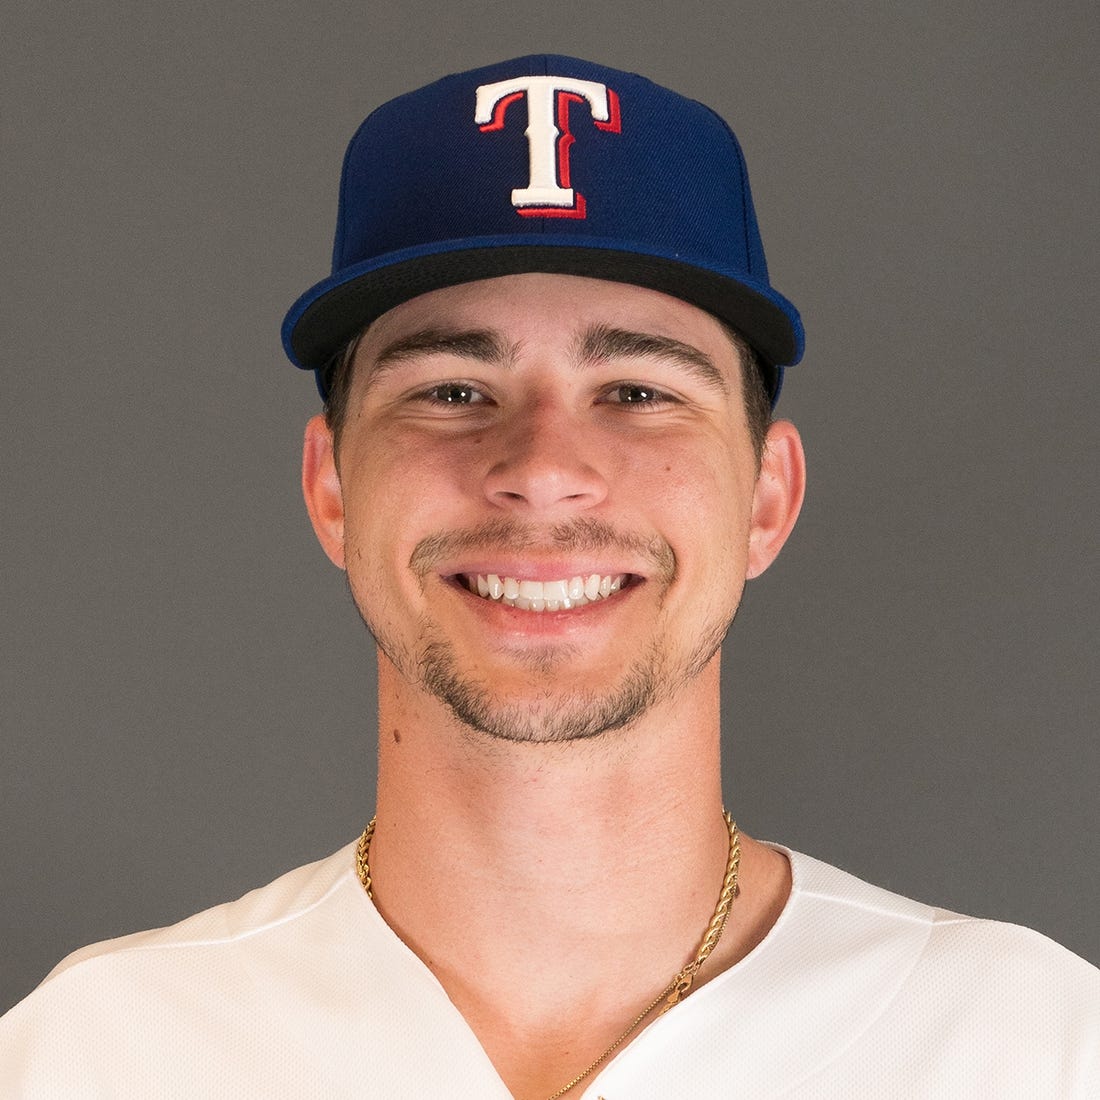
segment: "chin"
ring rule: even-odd
[[[544,666],[530,669],[525,683],[509,692],[462,674],[448,645],[436,642],[425,646],[419,664],[421,686],[446,705],[458,720],[470,729],[499,740],[530,743],[555,743],[596,738],[605,733],[626,727],[644,714],[662,694],[668,678],[658,674],[653,661],[637,660],[614,686],[600,692],[563,686],[552,678],[554,660],[546,657]]]
[[[415,653],[396,645],[364,616],[365,623],[401,680],[441,702],[464,727],[494,740],[521,743],[560,743],[589,740],[632,725],[655,706],[674,698],[704,671],[720,647],[737,608],[728,617],[716,620],[674,659],[667,639],[653,639],[616,678],[593,668],[576,647],[558,644],[525,648],[507,655],[511,669],[493,679],[470,669],[470,663],[460,659],[453,644],[427,621],[422,621]]]

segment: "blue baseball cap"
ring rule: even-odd
[[[283,345],[293,364],[316,373],[319,390],[326,396],[326,373],[343,347],[377,317],[406,300],[442,287],[515,273],[546,272],[601,278],[663,291],[708,311],[740,332],[761,359],[774,405],[785,367],[800,361],[805,341],[797,308],[770,285],[743,154],[729,126],[709,108],[635,75],[566,56],[533,55],[449,76],[385,103],[368,116],[352,139],[344,159],[331,275],[298,298],[282,324]]]

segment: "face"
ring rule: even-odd
[[[308,430],[304,478],[307,500],[322,545],[346,571],[356,604],[379,644],[383,679],[398,691],[440,699],[467,727],[514,741],[586,738],[630,724],[653,705],[697,688],[702,673],[716,668],[717,650],[738,606],[745,579],[767,567],[791,527],[801,499],[801,451],[790,425],[773,427],[759,472],[746,423],[738,355],[718,321],[693,306],[651,290],[569,276],[529,274],[478,282],[425,294],[390,311],[372,325],[359,345],[340,451],[333,461],[331,438],[319,417]]]

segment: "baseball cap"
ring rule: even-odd
[[[314,371],[323,397],[327,390],[326,371],[347,342],[388,309],[428,291],[481,279],[526,272],[560,273],[607,279],[661,291],[706,310],[736,329],[760,356],[774,405],[785,367],[800,361],[804,334],[796,307],[771,286],[741,149],[730,127],[712,109],[636,75],[563,55],[532,55],[452,75],[386,102],[367,117],[351,140],[343,164],[331,275],[304,293],[289,310],[281,329],[285,350],[295,366]]]

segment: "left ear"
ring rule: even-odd
[[[764,572],[776,557],[794,526],[804,498],[806,466],[804,450],[799,434],[792,422],[778,419],[770,425],[766,438],[753,498],[747,578],[755,578]]]

